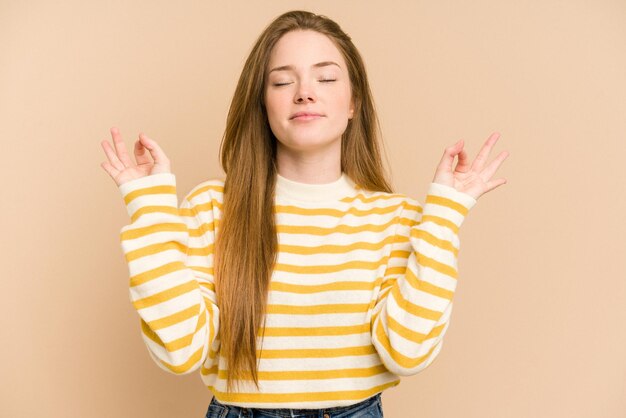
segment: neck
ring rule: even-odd
[[[356,185],[345,172],[341,172],[341,176],[329,182],[321,183],[304,183],[289,179],[277,173],[276,176],[276,196],[282,198],[313,202],[328,201],[335,201],[347,196],[353,195],[356,189]]]
[[[281,176],[295,182],[317,184],[330,183],[338,179],[342,175],[341,154],[341,147],[342,141],[340,136],[334,139],[321,141],[324,138],[318,138],[319,144],[315,147],[308,147],[305,149],[287,146],[280,141],[276,141],[276,147],[275,165],[276,169]]]

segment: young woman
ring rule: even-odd
[[[114,148],[106,141],[101,142],[108,159],[101,167],[114,179],[123,196],[131,221],[121,229],[121,244],[130,270],[130,298],[140,317],[142,335],[151,357],[160,368],[177,375],[200,370],[202,379],[213,395],[206,417],[269,416],[382,416],[380,392],[399,384],[400,377],[416,374],[431,364],[440,351],[449,322],[456,283],[460,225],[479,196],[505,183],[506,179],[490,180],[508,153],[504,152],[489,164],[486,159],[500,135],[491,135],[473,162],[468,161],[462,140],[445,149],[423,205],[407,195],[393,192],[384,175],[378,140],[378,123],[363,61],[349,36],[330,18],[304,11],[290,11],[278,17],[260,35],[245,64],[233,98],[220,153],[226,179],[209,179],[194,187],[178,205],[175,176],[170,172],[170,161],[156,141],[141,133],[134,146],[135,163],[129,156],[118,129],[111,129]]]

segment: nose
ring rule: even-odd
[[[295,96],[297,104],[305,101],[315,102],[316,98],[315,94],[312,88],[306,83],[300,83]]]

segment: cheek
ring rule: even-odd
[[[269,95],[266,96],[265,105],[267,116],[267,120],[270,128],[274,134],[274,135],[278,137],[284,129],[282,119],[283,119],[282,112],[280,108],[280,104],[276,96]]]
[[[280,97],[275,94],[268,94],[266,98],[265,104],[268,115],[268,117],[273,118],[279,118],[282,110],[284,106],[281,101]]]
[[[274,102],[270,99],[269,99],[265,101],[265,106],[267,114],[269,120],[271,120],[275,119],[276,115],[276,110]]]
[[[348,110],[350,106],[350,92],[349,88],[345,88],[338,92],[337,98],[335,102],[336,104],[336,108],[337,108],[343,111],[344,110]]]

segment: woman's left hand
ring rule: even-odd
[[[466,152],[463,148],[464,143],[461,139],[455,144],[445,149],[444,154],[436,170],[433,182],[452,187],[459,191],[467,194],[476,199],[486,192],[490,191],[499,186],[506,183],[506,179],[489,180],[490,179],[509,153],[506,151],[501,152],[492,162],[485,166],[488,157],[491,150],[501,135],[495,131],[486,141],[473,163],[470,166]],[[453,172],[452,166],[454,162],[454,158],[458,153],[458,162]]]

